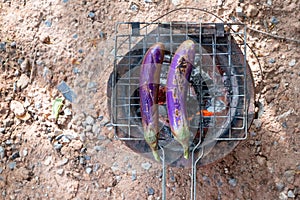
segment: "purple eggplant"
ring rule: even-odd
[[[175,139],[182,145],[184,152],[184,157],[188,160],[189,154],[189,144],[190,136],[189,125],[186,107],[186,101],[189,83],[189,79],[192,71],[195,55],[195,43],[191,40],[186,40],[179,46],[175,53],[173,58],[168,72],[167,83],[167,89],[166,96],[167,108],[169,123],[172,133]]]
[[[140,103],[142,122],[143,127],[144,131],[144,136],[145,140],[151,148],[154,158],[158,161],[160,160],[157,150],[158,150],[158,136],[159,132],[158,127],[158,93],[159,89],[160,77],[161,68],[164,57],[164,52],[165,48],[162,43],[156,43],[150,47],[144,56],[141,67],[140,74],[140,82],[139,87]]]

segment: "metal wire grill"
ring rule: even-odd
[[[196,53],[194,66],[190,80],[190,84],[187,101],[191,135],[191,143],[190,147],[191,157],[189,161],[181,159],[182,151],[174,142],[168,126],[166,107],[163,97],[159,106],[160,132],[159,144],[163,167],[162,198],[165,199],[166,182],[165,175],[165,164],[172,164],[179,166],[191,166],[192,170],[191,183],[191,199],[196,199],[196,175],[197,165],[201,159],[207,163],[211,162],[227,154],[223,141],[237,141],[247,139],[249,106],[253,95],[248,90],[249,85],[252,91],[251,77],[247,77],[248,71],[246,59],[246,27],[242,24],[206,23],[198,22],[179,22],[157,23],[123,22],[116,24],[114,70],[112,74],[111,116],[112,123],[115,127],[115,138],[127,141],[130,148],[140,153],[146,153],[140,149],[150,152],[147,145],[137,147],[133,145],[140,145],[144,140],[139,107],[139,96],[138,91],[140,66],[144,55],[149,47],[158,42],[162,42],[166,48],[160,81],[160,91],[163,91],[166,84],[168,69],[175,51],[184,40],[191,39],[196,43]],[[171,156],[179,152],[180,156]],[[232,147],[226,149],[231,152]]]

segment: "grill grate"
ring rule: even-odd
[[[165,173],[165,164],[180,166],[192,166],[191,198],[196,199],[196,167],[203,159],[203,164],[215,161],[230,152],[236,145],[238,141],[246,139],[247,135],[248,124],[252,119],[248,114],[252,111],[251,102],[253,86],[246,60],[246,26],[242,24],[210,23],[204,23],[198,22],[139,23],[135,22],[122,22],[116,24],[114,69],[111,80],[111,116],[112,124],[116,127],[115,138],[125,141],[127,145],[135,151],[151,158],[151,152],[144,140],[139,109],[139,96],[138,92],[140,65],[147,49],[156,42],[162,42],[166,48],[164,61],[162,67],[159,101],[159,115],[160,133],[159,144],[163,167],[163,173]],[[196,44],[196,53],[194,67],[191,75],[187,103],[191,134],[191,159],[187,161],[182,158],[182,150],[173,138],[169,129],[166,108],[163,93],[167,78],[168,67],[178,46],[187,39],[192,39]],[[228,147],[223,141],[236,141]],[[163,179],[163,197],[165,194],[165,179]],[[235,27],[240,31],[232,31]],[[248,92],[249,84],[251,88]]]

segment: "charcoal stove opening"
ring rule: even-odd
[[[198,47],[193,70],[190,80],[190,87],[187,101],[188,107],[188,113],[190,124],[191,138],[190,151],[197,147],[195,154],[201,152],[204,148],[204,154],[199,165],[207,164],[221,158],[232,150],[237,144],[239,139],[245,137],[249,122],[253,121],[250,113],[254,112],[252,107],[250,106],[254,100],[254,92],[252,75],[248,65],[246,64],[244,55],[240,49],[241,45],[236,42],[230,34],[225,32],[224,37],[217,37],[212,33],[210,28],[202,34],[198,32],[199,28],[193,24],[191,34],[186,31],[182,34],[181,24],[177,27],[172,23],[172,34],[165,35],[165,30],[160,27],[169,27],[169,24],[163,26],[159,26],[151,32],[144,35],[142,40],[134,45],[129,44],[127,53],[119,57],[115,61],[115,68],[112,74],[111,79],[111,94],[112,101],[108,101],[112,105],[111,110],[113,123],[116,125],[116,136],[125,141],[125,144],[134,151],[147,157],[152,158],[151,150],[144,140],[139,107],[139,95],[138,91],[140,66],[143,56],[147,49],[151,44],[159,41],[164,43],[168,47],[162,68],[159,101],[160,133],[159,146],[164,148],[166,156],[166,163],[175,166],[190,166],[191,161],[182,158],[182,150],[180,146],[174,139],[168,126],[168,122],[164,94],[164,89],[169,65],[172,59],[173,53],[179,43],[189,38],[194,40]],[[129,35],[129,40],[132,40],[133,35]],[[235,137],[237,141],[233,140]]]

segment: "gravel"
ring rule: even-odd
[[[282,191],[283,190],[285,186],[284,183],[280,182],[279,182],[277,183],[276,184],[276,188],[278,191]]]
[[[152,167],[151,163],[147,162],[143,163],[141,165],[143,169],[148,170]]]
[[[292,190],[288,190],[287,196],[290,198],[295,198],[295,195],[293,191]]]
[[[0,158],[3,159],[5,154],[5,150],[1,145],[0,147]]]
[[[293,184],[295,177],[295,171],[293,170],[288,170],[284,172],[284,176],[288,183],[289,183]]]
[[[234,178],[230,178],[228,181],[229,184],[234,187],[237,185],[237,180]]]
[[[296,62],[295,58],[294,60],[293,58],[289,63],[290,68],[291,67],[295,66]]]
[[[91,174],[92,170],[92,168],[91,167],[87,167],[85,170],[87,174]]]
[[[93,125],[95,121],[95,119],[91,116],[87,116],[85,121],[87,121],[85,122],[89,125]]]
[[[59,175],[62,175],[64,171],[64,169],[59,169],[55,172]]]
[[[58,162],[58,166],[62,166],[67,164],[69,160],[67,159],[69,158],[64,158],[64,159]]]
[[[27,87],[29,83],[30,79],[29,78],[26,74],[22,74],[18,81],[17,82],[17,87],[23,89]]]
[[[8,168],[11,170],[13,170],[16,166],[16,162],[11,162],[8,164]]]
[[[153,188],[151,187],[150,187],[147,189],[148,195],[154,195],[155,192]]]
[[[132,170],[131,175],[131,180],[134,181],[137,179],[137,175],[136,170]]]

